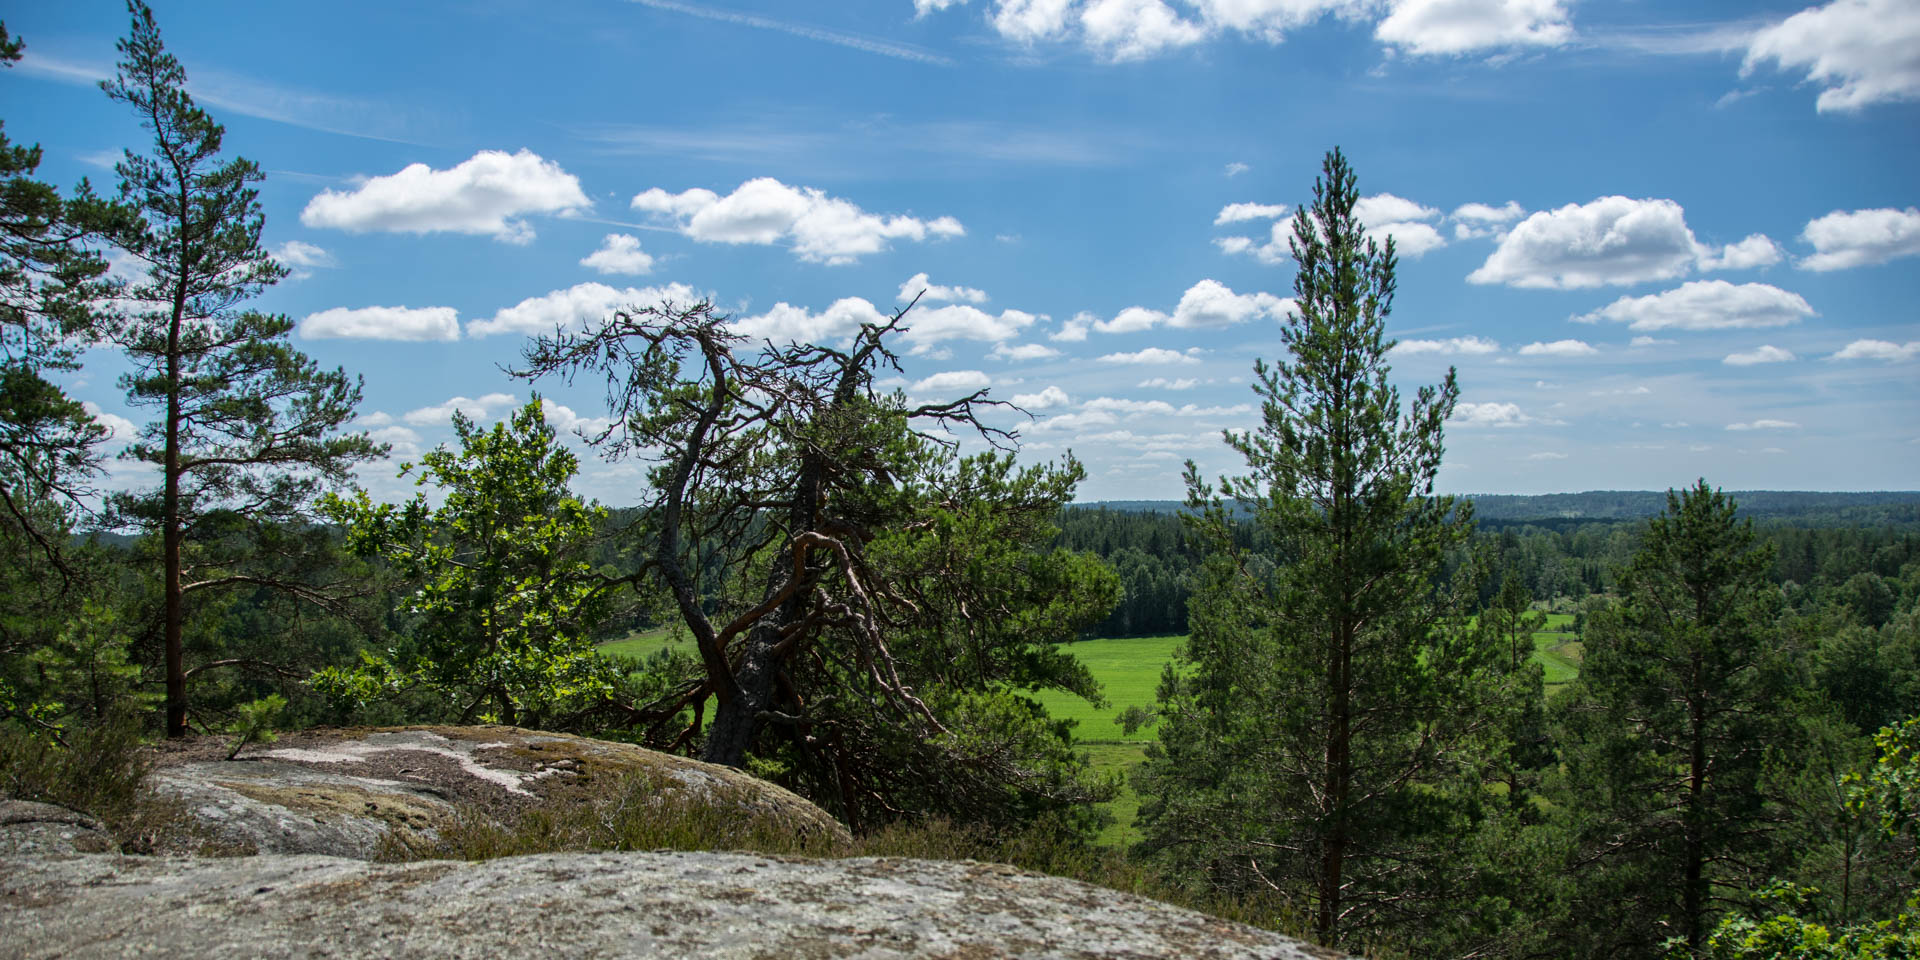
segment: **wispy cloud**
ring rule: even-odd
[[[756,15],[667,0],[630,0],[639,5],[696,17],[780,32],[808,39],[890,57],[942,66],[952,66],[955,62],[951,58],[913,46]]]
[[[415,144],[419,142],[402,137],[406,124],[386,105],[284,87],[252,77],[198,68],[189,75],[188,91],[195,99],[209,107],[320,132],[386,142]],[[94,86],[114,75],[111,67],[94,62],[71,60],[30,51],[18,66],[23,72],[65,83]]]

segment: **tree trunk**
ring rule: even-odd
[[[1693,654],[1693,689],[1690,696],[1690,758],[1687,802],[1684,814],[1685,840],[1684,918],[1689,949],[1697,951],[1705,934],[1704,913],[1705,905],[1703,816],[1702,807],[1707,765],[1702,680],[1703,656],[1697,652]]]
[[[1318,881],[1319,907],[1315,930],[1320,943],[1331,945],[1337,940],[1344,876],[1344,859],[1348,842],[1347,813],[1350,772],[1351,705],[1350,699],[1351,640],[1340,635],[1346,631],[1337,630],[1328,665],[1330,696],[1325,757],[1327,782],[1324,787],[1331,815],[1322,855]]]
[[[166,680],[166,737],[171,738],[185,737],[187,704],[183,638],[184,620],[182,581],[183,530],[180,505],[181,457],[180,336],[185,310],[185,289],[183,280],[176,286],[172,321],[169,327],[166,362],[167,388],[165,430],[163,511],[162,516],[164,621],[163,634]]]

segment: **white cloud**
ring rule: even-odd
[[[1489,49],[1513,47],[1555,47],[1569,42],[1574,33],[1562,0],[1398,0],[1392,4],[1392,12],[1375,28],[1376,39],[1418,55],[1461,55]]]
[[[1727,245],[1717,254],[1703,253],[1697,263],[1702,270],[1735,270],[1769,266],[1779,262],[1784,257],[1781,249],[1773,240],[1762,234],[1752,234],[1740,242]]]
[[[931,283],[927,273],[921,271],[901,284],[897,298],[902,303],[911,301],[917,296],[922,303],[961,301],[978,304],[990,299],[984,291],[970,287],[936,285]]]
[[[1061,351],[1041,344],[1031,343],[1008,347],[1004,342],[995,345],[988,355],[994,358],[1014,362],[1048,359],[1059,356]]]
[[[1600,352],[1594,347],[1579,339],[1564,339],[1552,342],[1534,342],[1519,348],[1518,353],[1522,356],[1576,357],[1593,355]]]
[[[1056,342],[1081,342],[1086,341],[1090,327],[1099,321],[1091,313],[1083,311],[1067,321],[1063,322],[1059,330],[1049,335],[1049,339]]]
[[[942,11],[952,6],[966,3],[968,0],[914,0],[916,18],[925,16],[930,13]]]
[[[82,401],[82,408],[93,420],[108,430],[108,441],[123,444],[133,441],[138,433],[138,427],[127,418],[107,412],[91,401]]]
[[[1639,297],[1624,297],[1594,312],[1570,318],[1576,322],[1625,322],[1634,330],[1706,330],[1766,328],[1790,325],[1817,314],[1800,295],[1765,284],[1752,283],[1736,285],[1720,280],[1688,282],[1670,291]]]
[[[1293,301],[1262,292],[1238,295],[1224,285],[1208,278],[1197,283],[1184,292],[1168,323],[1175,328],[1198,329],[1218,328],[1235,325],[1263,317],[1281,319],[1293,306]]]
[[[1224,175],[1230,178],[1249,171],[1252,168],[1246,163],[1236,161],[1225,164],[1224,171]]]
[[[867,300],[855,296],[836,301],[818,314],[784,302],[777,303],[766,313],[733,321],[734,328],[743,335],[776,343],[829,343],[843,340],[856,334],[862,324],[884,324],[888,317]]]
[[[1011,309],[991,314],[969,305],[956,304],[925,310],[918,310],[908,316],[902,340],[911,346],[911,353],[926,354],[933,344],[951,340],[965,340],[981,342],[1001,342],[1015,338],[1040,318],[1024,311]]]
[[[1836,0],[1821,7],[1810,7],[1752,35],[1740,73],[1745,77],[1770,60],[1783,70],[1805,70],[1808,81],[1824,87],[1815,104],[1819,112],[1855,112],[1871,104],[1920,98],[1920,7],[1907,0]]]
[[[1527,414],[1516,404],[1499,402],[1461,402],[1456,404],[1448,423],[1459,427],[1486,427],[1509,428],[1545,422]]]
[[[1382,244],[1390,237],[1400,255],[1418,259],[1426,253],[1445,246],[1445,241],[1433,226],[1424,222],[1439,216],[1440,211],[1389,193],[1383,193],[1358,199],[1353,213],[1367,228],[1367,236]],[[1280,234],[1275,232],[1275,240],[1280,240]],[[1289,221],[1288,235],[1292,229]]]
[[[1129,307],[1119,312],[1111,321],[1095,321],[1092,328],[1103,333],[1127,333],[1145,331],[1161,324],[1182,329],[1218,329],[1262,318],[1281,319],[1294,307],[1293,301],[1263,292],[1238,294],[1223,284],[1207,277],[1185,291],[1171,314],[1139,306]]]
[[[1370,226],[1398,221],[1415,221],[1431,219],[1440,213],[1437,209],[1426,207],[1413,201],[1388,193],[1382,193],[1358,199],[1355,204],[1353,213],[1362,223]]]
[[[1026,43],[1057,38],[1067,31],[1069,11],[1076,0],[999,0],[991,21],[996,30],[1009,39]]]
[[[1392,351],[1404,355],[1413,355],[1429,353],[1444,355],[1482,355],[1496,353],[1500,350],[1499,342],[1474,336],[1449,338],[1445,340],[1411,339],[1398,341]]]
[[[614,421],[609,417],[583,417],[567,406],[558,403],[549,398],[541,398],[543,413],[547,423],[559,432],[587,436],[594,436],[607,429]]]
[[[533,213],[565,214],[583,211],[591,206],[576,177],[524,148],[518,152],[482,151],[451,169],[438,171],[416,162],[391,175],[367,179],[350,192],[326,191],[312,199],[301,213],[301,222],[308,227],[344,229],[353,232],[380,231],[417,233],[448,232],[492,236],[505,242],[525,244],[534,238],[533,228],[520,216]]]
[[[1508,201],[1504,205],[1497,207],[1482,203],[1470,202],[1457,207],[1450,216],[1454,221],[1469,221],[1477,224],[1494,225],[1509,223],[1526,215],[1526,210],[1514,201]]]
[[[1169,379],[1164,377],[1153,377],[1140,382],[1136,385],[1141,388],[1160,388],[1172,391],[1181,391],[1193,388],[1199,384],[1198,379],[1190,378]]]
[[[1130,353],[1115,353],[1104,355],[1098,358],[1100,362],[1120,364],[1198,364],[1198,348],[1190,348],[1186,353],[1164,348],[1150,348]]]
[[[363,308],[333,308],[308,315],[300,324],[300,335],[307,339],[367,339],[418,342],[459,340],[460,333],[456,309],[449,307],[429,307],[419,308],[374,306]]]
[[[1826,271],[1878,264],[1895,258],[1920,254],[1920,208],[1909,207],[1904,210],[1885,208],[1846,212],[1837,210],[1809,222],[1800,236],[1818,252],[1798,262],[1801,268]]]
[[[469,321],[466,333],[478,337],[501,333],[546,334],[560,328],[577,328],[604,319],[620,308],[653,306],[665,303],[688,306],[702,299],[690,288],[677,283],[659,287],[617,289],[597,282],[585,282],[540,296],[527,298],[514,306],[498,310],[491,319]]]
[[[1228,204],[1220,210],[1213,223],[1219,225],[1261,219],[1271,219],[1285,216],[1291,208],[1285,204],[1271,205],[1248,202]]]
[[[1753,350],[1729,354],[1722,361],[1725,365],[1744,366],[1792,361],[1798,358],[1790,351],[1770,345],[1763,345]]]
[[[327,268],[336,266],[336,261],[328,251],[316,245],[297,240],[288,240],[272,251],[273,258],[282,264],[292,269],[290,276],[294,279],[303,279],[310,276],[313,268]]]
[[[1530,454],[1525,458],[1530,461],[1543,461],[1562,460],[1567,459],[1567,454],[1559,452],[1547,451],[1543,451]]]
[[[1684,274],[1698,258],[1701,248],[1687,227],[1681,206],[1671,200],[1608,196],[1583,205],[1573,204],[1532,214],[1507,233],[1485,263],[1467,277],[1472,284],[1501,283],[1517,287],[1566,289],[1627,284],[1672,278]]]
[[[838,265],[855,262],[859,257],[889,249],[890,241],[899,239],[915,241],[962,236],[966,233],[959,221],[946,215],[929,221],[905,215],[883,216],[869,213],[849,201],[829,196],[817,188],[788,186],[775,179],[763,177],[747,181],[726,197],[698,188],[671,195],[657,186],[633,197],[631,206],[673,224],[680,232],[700,242],[768,245],[788,241],[802,260]]]
[[[1677,342],[1671,339],[1656,338],[1651,336],[1642,335],[1633,337],[1629,344],[1631,348],[1642,348],[1661,345],[1670,345]]]
[[[388,456],[393,458],[410,459],[418,456],[420,452],[420,434],[406,426],[392,425],[366,431],[368,438],[377,444],[390,445]]]
[[[913,384],[911,390],[922,395],[931,393],[960,395],[969,394],[988,388],[991,384],[991,380],[984,372],[976,370],[956,370],[936,373]]]
[[[505,393],[491,393],[478,398],[456,396],[439,405],[420,408],[404,414],[402,418],[406,423],[418,426],[431,426],[446,422],[456,409],[476,422],[484,421],[492,410],[513,406],[518,402],[514,395]]]
[[[1799,428],[1799,424],[1795,422],[1776,419],[1759,419],[1746,423],[1736,423],[1728,424],[1725,429],[1731,431],[1774,430]]]
[[[1167,321],[1168,315],[1160,311],[1138,306],[1133,306],[1121,310],[1111,321],[1096,321],[1092,328],[1101,333],[1115,334],[1141,332]]]
[[[1193,45],[1207,39],[1208,31],[1203,25],[1183,18],[1161,0],[1087,0],[1080,11],[1080,24],[1087,45],[1112,61],[1145,59],[1165,51]]]
[[[1012,397],[1012,404],[1031,411],[1045,410],[1064,406],[1070,403],[1070,397],[1057,387],[1050,385],[1037,393],[1029,394],[1017,394]]]
[[[655,258],[641,250],[640,239],[631,235],[614,233],[605,236],[601,246],[591,254],[579,261],[580,265],[590,267],[602,274],[644,275],[652,271]]]
[[[1832,355],[1831,359],[1840,360],[1865,359],[1876,359],[1895,363],[1911,361],[1920,356],[1920,341],[1909,341],[1903,345],[1884,340],[1872,339],[1854,340],[1841,350]]]

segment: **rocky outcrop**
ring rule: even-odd
[[[735,958],[1260,958],[1300,960],[1333,956],[1284,937],[1123,893],[992,864],[891,859],[801,860],[723,853],[541,854],[470,863],[443,861],[385,864],[331,857],[270,855],[220,859],[95,856],[0,858],[0,942],[10,956],[75,958],[138,956],[187,960],[269,957],[515,958],[580,957]]]
[[[228,846],[265,853],[314,854],[370,859],[390,840],[411,848],[427,846],[459,815],[507,819],[532,807],[584,803],[643,778],[657,796],[736,808],[743,818],[794,835],[848,840],[846,828],[803,797],[735,770],[615,742],[502,727],[412,727],[369,730],[316,730],[286,735],[271,748],[255,748],[236,760],[224,760],[224,745],[215,738],[169,746],[158,758],[151,784],[163,795],[178,799],[204,832]]]
[[[88,816],[66,808],[45,803],[0,799],[0,855],[48,855],[107,852],[115,849],[116,845],[100,823]]]

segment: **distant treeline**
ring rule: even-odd
[[[1472,498],[1479,531],[1476,547],[1491,573],[1481,588],[1487,600],[1507,577],[1518,577],[1537,602],[1576,601],[1614,591],[1613,576],[1637,551],[1645,520],[1665,508],[1665,493],[1632,491],[1524,496],[1477,496]],[[1776,584],[1793,584],[1796,597],[1807,602],[1842,588],[1857,596],[1868,622],[1875,621],[1883,591],[1876,584],[1897,578],[1904,564],[1920,559],[1920,493],[1834,493],[1755,491],[1735,494],[1743,515],[1752,519],[1761,538],[1777,547],[1771,577]],[[1148,636],[1187,632],[1188,578],[1199,558],[1186,540],[1179,501],[1113,501],[1075,506],[1062,513],[1059,546],[1096,553],[1114,567],[1123,584],[1123,599],[1113,612],[1089,632],[1095,636]],[[1243,534],[1253,546],[1262,535],[1249,525]]]

